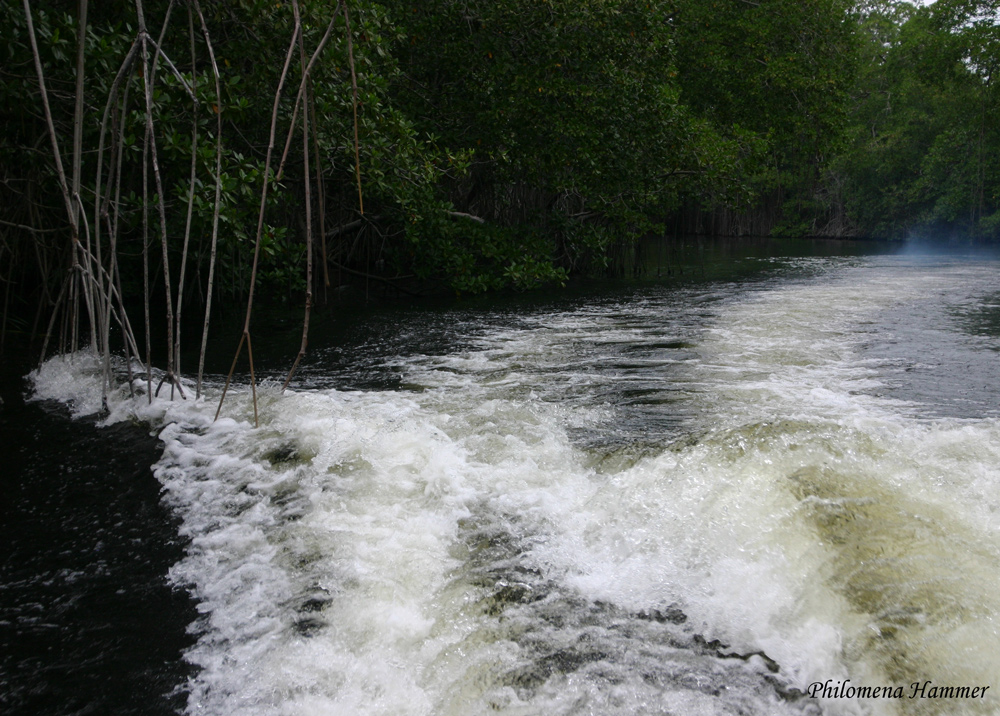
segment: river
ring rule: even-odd
[[[213,421],[221,380],[213,376],[206,401],[132,400],[124,389],[113,395],[109,426],[87,428],[122,447],[124,423],[149,426],[163,444],[149,477],[130,475],[162,490],[154,523],[167,526],[175,545],[155,559],[133,556],[170,595],[191,595],[169,613],[189,619],[187,638],[169,642],[177,655],[151,678],[174,686],[150,690],[150,712],[223,716],[353,714],[430,716],[600,714],[1000,714],[1000,261],[990,256],[917,253],[789,256],[772,248],[728,260],[726,270],[681,268],[653,255],[660,278],[506,301],[458,301],[442,307],[376,309],[317,338],[292,388],[281,394],[279,366],[263,367],[258,428],[246,381],[232,389],[218,421]],[[82,355],[53,359],[32,376],[32,407],[60,404],[80,423],[100,402],[91,359]],[[37,673],[7,666],[4,683],[45,690],[63,672],[39,655]],[[6,625],[20,635],[16,620],[30,613],[5,605]],[[155,540],[137,531],[136,550]]]

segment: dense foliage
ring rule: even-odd
[[[86,26],[79,153],[72,162],[80,1],[0,4],[0,207],[0,280],[4,282],[5,310],[45,321],[73,258],[74,233],[67,212],[82,216],[76,235],[94,234],[94,253],[115,236],[123,294],[133,298],[141,292],[143,246],[154,292],[180,294],[175,306],[203,304],[214,270],[217,296],[228,302],[246,296],[252,278],[265,173],[269,182],[260,231],[257,283],[270,296],[295,297],[310,284],[321,297],[351,279],[397,284],[404,291],[440,285],[471,292],[564,280],[574,272],[616,270],[637,235],[692,232],[902,237],[931,233],[991,240],[1000,235],[1000,102],[993,78],[1000,55],[999,0],[941,0],[926,6],[888,0],[322,0],[300,0],[302,42],[292,46],[296,5],[274,0],[152,0],[91,3]],[[62,161],[79,169],[79,198],[63,206],[27,23],[30,11]],[[154,63],[125,62],[141,34],[137,8],[162,52]],[[299,86],[309,59],[329,32],[300,95]],[[268,169],[272,107],[277,107],[273,156]],[[154,153],[161,176],[162,212],[151,165]],[[309,250],[318,264],[311,280],[304,269]],[[151,103],[144,103],[145,72],[151,73]],[[302,147],[302,113],[311,129]],[[288,77],[278,92],[288,50]],[[215,229],[216,181],[221,194]],[[175,268],[185,262],[183,286]]]
[[[852,100],[849,144],[836,163],[838,175],[844,179],[844,199],[861,233],[897,238],[913,235],[985,238],[1000,238],[1000,124],[996,120],[1000,105],[995,79],[1000,59],[1000,4],[994,0],[939,0],[931,6],[918,7],[903,3],[875,2],[865,8],[859,19],[862,39],[861,71]]]

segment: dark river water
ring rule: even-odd
[[[255,428],[248,378],[240,378],[214,422],[221,380],[213,374],[203,400],[133,400],[124,388],[112,395],[112,417],[96,422],[101,390],[90,355],[51,360],[21,386],[7,380],[0,422],[5,467],[0,577],[0,711],[13,714],[407,715],[540,714],[1000,714],[1000,261],[987,254],[951,254],[845,243],[706,242],[646,248],[643,277],[624,282],[576,285],[562,292],[322,313],[315,319],[309,355],[288,392],[279,387],[298,341],[295,320],[273,314],[257,340],[260,425]]]
[[[183,557],[183,541],[177,533],[178,522],[160,500],[160,489],[149,469],[163,451],[160,441],[127,422],[98,428],[92,418],[71,419],[65,406],[51,401],[22,403],[14,376],[9,376],[0,415],[0,442],[2,449],[0,520],[0,712],[6,714],[167,714],[183,709],[186,697],[178,690],[191,671],[179,656],[192,642],[185,629],[198,615],[186,592],[167,583],[169,566]]]

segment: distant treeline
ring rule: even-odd
[[[338,285],[363,279],[415,291],[431,285],[468,293],[565,281],[573,273],[618,271],[632,241],[648,234],[690,234],[904,238],[915,234],[985,241],[1000,237],[1000,99],[992,79],[1000,57],[1000,0],[940,0],[927,6],[889,0],[311,0],[65,0],[11,0],[0,5],[0,270],[5,312],[44,327],[63,293],[88,298],[94,326],[143,294],[167,298],[169,318],[210,300],[245,301],[253,286],[271,296],[329,298]],[[89,276],[76,289],[66,276]]]

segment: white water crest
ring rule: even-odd
[[[445,316],[461,348],[382,356],[383,369],[399,377],[399,390],[260,389],[260,427],[254,428],[249,388],[238,389],[213,423],[216,397],[181,402],[112,395],[112,420],[131,416],[158,429],[165,451],[154,470],[191,546],[170,576],[199,602],[188,712],[218,716],[352,714],[431,716],[489,714],[1000,714],[1000,434],[998,336],[974,328],[1000,292],[997,263],[885,258],[790,261],[789,275],[755,283],[691,286],[512,314]],[[84,355],[52,360],[33,376],[37,397],[72,400],[80,413],[99,406],[99,385]],[[909,697],[912,682],[991,688],[979,699],[867,699],[804,695],[811,683],[849,680],[855,686],[900,686]]]

